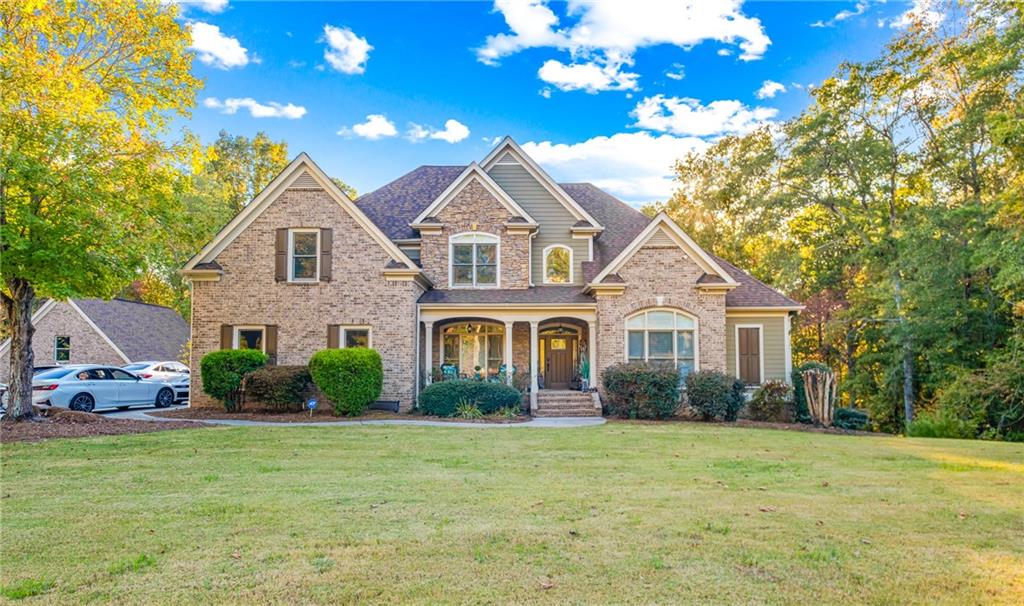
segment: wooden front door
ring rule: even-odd
[[[544,363],[544,388],[549,389],[569,389],[573,376],[573,360],[576,349],[577,337],[570,335],[542,336]]]

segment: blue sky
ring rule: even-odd
[[[192,29],[195,73],[205,81],[190,118],[178,122],[210,142],[221,129],[250,136],[261,130],[288,143],[291,156],[307,151],[326,171],[366,193],[422,164],[464,164],[484,157],[496,138],[510,134],[559,181],[591,181],[634,205],[670,196],[672,159],[730,133],[742,133],[763,122],[783,120],[799,113],[809,102],[808,86],[827,78],[840,62],[873,59],[912,14],[941,19],[925,2],[739,2],[628,0],[595,4],[508,0],[493,2],[309,2],[303,3],[198,0],[183,3],[182,17]]]

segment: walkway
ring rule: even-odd
[[[603,425],[607,421],[601,417],[547,417],[545,418],[534,418],[529,421],[520,423],[484,423],[435,421],[431,420],[401,419],[362,420],[319,422],[283,422],[222,419],[213,419],[195,420],[195,422],[232,426],[341,426],[364,425],[397,425],[442,427],[487,428],[547,427],[564,428]],[[157,422],[191,420],[186,419],[151,416],[152,409],[136,409],[132,410],[101,413],[110,418],[142,420]],[[169,410],[184,407],[174,407]]]

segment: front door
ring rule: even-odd
[[[548,389],[569,389],[573,376],[573,355],[576,350],[577,336],[558,335],[560,336],[543,336],[544,371],[544,387]]]

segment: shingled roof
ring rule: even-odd
[[[396,180],[358,198],[356,202],[368,217],[390,238],[394,240],[417,238],[417,233],[408,225],[465,170],[466,166],[422,166]],[[642,232],[651,219],[639,211],[590,183],[563,183],[559,186],[605,229],[594,241],[594,262],[583,261],[584,282],[589,282]],[[740,285],[726,294],[726,306],[731,307],[790,307],[800,305],[730,263],[711,255]],[[427,292],[420,298],[420,303],[460,303],[515,302],[509,299],[530,298],[521,302],[545,303],[549,301],[533,300],[533,291],[552,291],[552,297],[559,290],[580,292],[577,287],[545,287],[526,291],[500,289],[452,291],[435,290]],[[565,293],[557,295],[563,300],[549,302],[571,302]]]
[[[75,305],[132,361],[157,360],[177,360],[190,337],[190,327],[175,310],[166,307],[119,299],[107,301],[100,299],[74,299]]]

